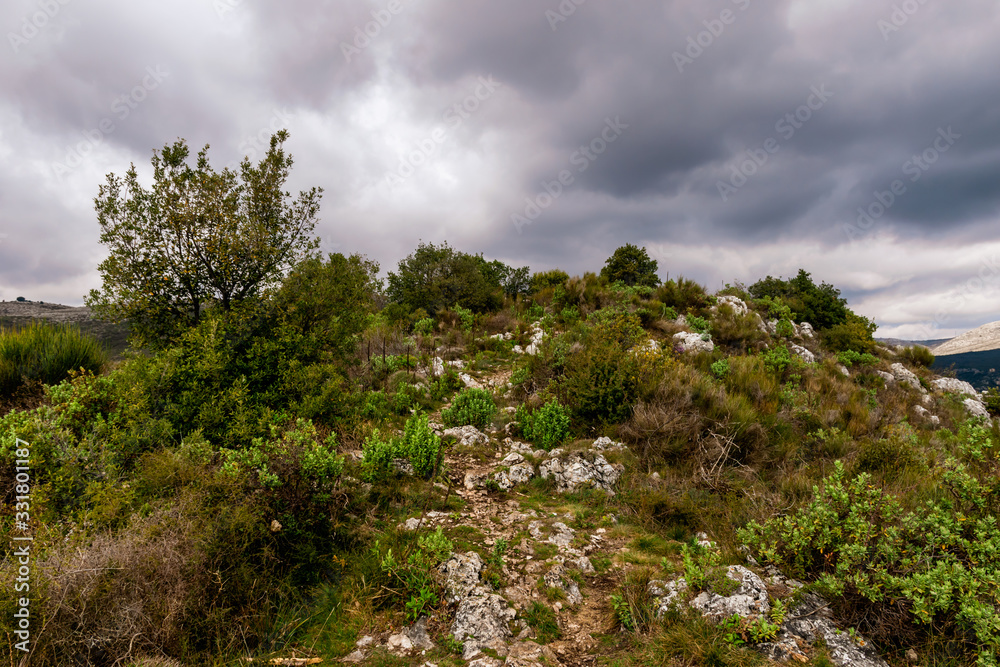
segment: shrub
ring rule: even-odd
[[[786,346],[781,345],[765,351],[761,356],[767,369],[772,372],[779,375],[783,373],[792,363],[792,358],[791,354]]]
[[[386,480],[392,470],[393,459],[397,456],[397,445],[391,439],[384,440],[378,430],[374,430],[364,441],[362,462],[361,463],[362,477],[366,482],[376,483]]]
[[[502,306],[504,289],[500,282],[501,278],[490,264],[481,257],[454,250],[446,242],[440,246],[420,243],[417,249],[407,257],[399,262],[397,272],[389,272],[387,292],[391,300],[406,306],[410,311],[422,308],[431,315],[456,304],[477,313],[497,310]]]
[[[597,335],[574,359],[574,363],[569,367],[562,387],[567,399],[565,403],[572,407],[576,415],[585,422],[620,423],[630,415],[638,391],[637,362],[635,356],[628,353],[616,342],[616,327],[611,327],[601,335]]]
[[[628,286],[637,286],[656,287],[660,281],[656,274],[657,268],[657,261],[650,258],[645,248],[640,248],[631,244],[627,244],[616,249],[612,256],[607,259],[604,267],[601,272],[602,277],[607,279],[609,283],[621,282]]]
[[[66,378],[69,371],[84,369],[93,373],[99,372],[108,359],[107,353],[96,340],[83,334],[76,328],[65,325],[61,326],[38,322],[34,322],[20,329],[0,329],[0,395],[11,395],[25,382],[41,382],[45,384],[57,384]]]
[[[711,329],[711,326],[705,318],[692,315],[688,315],[686,318],[688,325],[695,333],[709,333]]]
[[[851,350],[863,353],[869,353],[873,351],[875,346],[873,335],[877,327],[874,322],[866,318],[849,313],[846,323],[833,325],[822,333],[823,342],[830,350],[837,352]]]
[[[435,326],[435,320],[429,317],[425,317],[416,321],[413,326],[413,329],[415,333],[426,336],[430,335],[433,331]]]
[[[853,364],[857,364],[861,366],[871,366],[878,363],[878,358],[869,353],[859,353],[852,350],[848,350],[837,353],[837,358],[839,362],[849,369]]]
[[[779,297],[797,314],[797,322],[809,322],[818,330],[824,330],[836,325],[846,323],[851,312],[847,307],[846,302],[840,295],[840,290],[826,283],[816,286],[809,273],[801,268],[796,277],[786,280],[769,276],[755,283],[748,288],[752,296],[759,300],[768,297],[775,299]],[[773,316],[781,319],[780,313]]]
[[[427,415],[413,415],[406,422],[402,439],[397,448],[399,453],[409,459],[417,475],[423,478],[429,478],[437,467],[441,443],[440,439],[429,426],[429,421]]]
[[[723,378],[729,374],[730,370],[728,359],[719,359],[711,364],[711,369],[714,375],[719,378]]]
[[[533,294],[540,292],[550,287],[554,288],[565,284],[570,278],[567,273],[558,269],[554,269],[546,272],[538,272],[532,275],[530,282],[530,292]]]
[[[480,429],[486,428],[497,414],[497,408],[491,393],[487,390],[475,388],[465,388],[454,399],[450,408],[444,409],[441,413],[444,424],[451,427],[470,425]]]
[[[518,411],[517,418],[521,425],[522,432],[526,438],[548,451],[558,446],[568,437],[570,423],[569,410],[553,398],[529,415],[522,405]]]
[[[762,525],[752,521],[739,535],[761,559],[784,568],[788,574],[816,581],[828,597],[839,596],[845,622],[881,640],[948,635],[961,641],[971,639],[979,654],[980,664],[994,664],[1000,647],[1000,626],[995,613],[1000,597],[995,583],[1000,575],[1000,540],[997,536],[996,494],[1000,487],[1000,464],[991,452],[996,448],[988,428],[968,423],[961,431],[957,457],[948,457],[933,481],[943,486],[943,494],[907,512],[866,473],[849,480],[844,464],[836,462],[834,473],[824,481],[809,504],[794,514],[769,520]]]
[[[935,356],[929,348],[919,345],[902,348],[898,353],[901,358],[915,365],[920,365],[929,368],[932,366],[935,360]]]
[[[679,312],[687,312],[693,310],[699,310],[709,305],[709,298],[704,288],[696,282],[679,276],[676,280],[672,279],[668,280],[658,287],[655,293],[655,299],[661,302],[666,306],[675,308]]]

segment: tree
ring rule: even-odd
[[[476,312],[486,312],[498,309],[503,304],[503,288],[484,258],[457,251],[444,242],[441,246],[421,243],[415,251],[399,262],[397,272],[390,272],[388,276],[388,293],[391,300],[407,308],[411,312],[423,307],[431,316],[444,309],[458,305]]]
[[[658,268],[657,261],[650,258],[645,248],[640,248],[631,244],[627,244],[616,249],[612,256],[606,260],[605,267],[601,270],[601,275],[613,283],[619,281],[629,286],[641,286],[656,287],[659,283],[659,279],[656,273]]]
[[[848,309],[846,299],[840,296],[840,290],[825,282],[818,286],[813,281],[810,274],[801,268],[796,277],[785,280],[768,276],[749,287],[749,292],[755,299],[780,297],[789,305],[796,315],[795,319],[800,322],[809,322],[818,330],[825,330],[834,326],[848,323],[849,316],[853,313]]]
[[[134,163],[122,178],[110,173],[94,201],[103,243],[110,254],[98,267],[103,283],[101,290],[92,290],[86,301],[100,318],[116,321],[129,320],[135,344],[161,347],[198,322],[205,308],[214,306],[226,311],[259,297],[278,284],[288,270],[315,250],[319,240],[313,237],[322,190],[318,188],[300,192],[296,200],[283,190],[293,159],[281,149],[289,134],[282,130],[272,136],[268,152],[256,166],[245,157],[237,173],[227,168],[220,172],[213,170],[207,158],[208,145],[198,154],[195,166],[188,165],[189,150],[183,138],[153,154],[154,185],[148,189],[141,185]]]

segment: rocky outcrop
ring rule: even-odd
[[[545,479],[554,478],[558,492],[572,492],[578,489],[591,487],[603,490],[610,495],[614,495],[613,488],[624,470],[623,466],[610,464],[601,454],[592,452],[577,452],[566,455],[558,455],[557,450],[552,453],[552,457],[542,463],[539,468],[540,475]]]
[[[726,305],[730,307],[735,315],[740,316],[746,315],[749,311],[749,309],[745,302],[737,297],[729,295],[715,297],[718,305]],[[718,312],[718,306],[712,308],[713,312]]]
[[[938,391],[945,393],[952,393],[964,395],[980,401],[980,395],[970,383],[953,378],[937,378],[930,383]]]
[[[745,618],[764,616],[771,610],[766,585],[760,577],[745,567],[736,565],[728,567],[726,573],[727,578],[739,584],[734,592],[725,596],[709,591],[702,592],[689,603],[691,607],[701,612],[705,616],[722,619],[736,615]]]
[[[690,332],[680,332],[673,335],[674,345],[682,352],[714,352],[715,346],[708,334],[701,334]]]
[[[519,345],[515,345],[513,348],[513,352],[517,354],[537,355],[545,336],[545,332],[538,324],[533,325],[532,334],[529,344],[523,348]]]
[[[987,420],[991,422],[992,421],[989,413],[986,407],[981,401],[971,398],[966,398],[963,403],[970,416]]]
[[[820,639],[825,643],[831,662],[838,667],[887,667],[885,662],[864,638],[839,630],[834,623],[826,601],[814,594],[806,594],[801,603],[790,611],[774,641],[758,645],[756,649],[772,660],[781,661],[808,662],[807,650]]]
[[[510,608],[505,599],[494,593],[487,592],[484,588],[480,588],[473,594],[461,600],[457,609],[455,619],[450,629],[452,636],[464,646],[463,659],[468,660],[480,653],[482,648],[503,648],[512,635],[509,625],[516,615],[515,609]]]
[[[507,466],[507,470],[502,470],[494,474],[494,479],[499,488],[506,491],[518,484],[528,482],[534,475],[534,466],[526,462],[523,456],[517,453],[511,453],[501,461],[501,466]]]
[[[816,355],[809,350],[801,346],[794,344],[789,345],[789,350],[795,355],[801,359],[806,363],[816,363]]]
[[[458,441],[458,445],[465,447],[469,447],[489,444],[489,437],[471,425],[445,429],[442,435],[446,436],[455,437]]]
[[[891,365],[890,369],[895,381],[908,385],[921,392],[927,392],[922,386],[918,377],[901,363],[898,362]]]

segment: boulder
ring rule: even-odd
[[[816,356],[809,350],[801,346],[794,344],[790,344],[789,349],[792,353],[800,358],[807,363],[816,363]]]
[[[745,618],[766,615],[770,610],[766,584],[753,572],[742,566],[736,565],[727,568],[726,577],[740,584],[732,594],[725,596],[709,591],[702,592],[691,601],[691,607],[701,612],[703,616],[724,619],[736,615]]]
[[[516,613],[501,596],[480,589],[481,593],[461,599],[457,609],[455,619],[450,629],[452,636],[458,641],[464,643],[463,659],[467,660],[477,655],[482,647],[493,648],[511,638],[510,622],[514,620]]]
[[[989,412],[983,403],[976,399],[970,398],[966,398],[963,402],[969,414],[973,417],[984,419],[992,423]]]
[[[593,442],[592,449],[599,452],[612,451],[623,451],[627,448],[623,443],[614,441],[606,436],[602,436]]]
[[[445,562],[440,565],[438,569],[445,576],[445,586],[449,594],[450,601],[458,601],[472,594],[480,587],[480,573],[483,568],[483,561],[477,552],[470,552],[463,554],[454,554]]]
[[[813,326],[807,322],[802,322],[798,327],[798,333],[802,338],[811,339],[815,338],[815,332]]]
[[[893,376],[896,381],[902,384],[906,384],[916,389],[921,392],[927,392],[922,386],[918,377],[901,363],[898,362],[891,365],[890,369]]]
[[[682,352],[712,352],[715,348],[714,344],[708,334],[701,334],[690,332],[680,332],[673,335],[673,339],[675,346],[679,347]]]
[[[745,302],[737,297],[729,295],[725,295],[717,297],[717,302],[719,305],[726,304],[732,309],[735,314],[739,316],[746,315],[749,311],[749,309]],[[713,308],[713,312],[717,310],[717,308]]]
[[[980,402],[980,395],[970,383],[953,378],[937,378],[931,382],[932,386],[938,391],[965,395],[974,399]]]
[[[459,445],[468,447],[489,444],[489,437],[471,425],[464,426],[446,429],[443,433],[444,436],[456,437]]]
[[[583,453],[578,452],[563,456],[556,456],[554,451],[552,457],[542,463],[539,468],[540,475],[545,479],[554,478],[558,492],[572,492],[580,488],[595,487],[603,490],[610,495],[614,495],[613,488],[624,470],[623,466],[619,464],[611,465],[601,454],[590,452]]]
[[[534,467],[529,463],[523,461],[523,457],[517,454],[507,456],[508,460],[512,456],[516,456],[522,461],[512,465],[506,470],[495,473],[494,480],[501,490],[507,491],[518,484],[526,483],[535,476]]]
[[[892,385],[896,383],[896,380],[894,375],[890,373],[876,369],[875,374],[883,379],[887,385]]]
[[[843,365],[837,365],[837,370],[844,376],[849,378],[851,374],[849,370]]]

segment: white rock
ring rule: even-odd
[[[816,357],[811,351],[801,346],[794,344],[790,344],[789,347],[790,351],[807,363],[815,363]]]
[[[896,383],[896,380],[894,375],[890,373],[876,369],[875,374],[882,378],[886,383],[888,385],[892,385]]]
[[[622,451],[626,449],[625,445],[623,443],[614,441],[606,436],[602,436],[593,442],[592,447],[593,450],[601,452],[608,451]]]
[[[918,377],[901,363],[898,362],[891,365],[890,369],[896,381],[902,384],[906,384],[916,389],[921,392],[926,392],[920,382]]]
[[[766,585],[760,577],[743,566],[736,565],[727,567],[726,577],[740,584],[731,595],[723,596],[709,591],[703,592],[691,601],[691,606],[702,612],[703,616],[710,616],[718,618],[727,618],[736,615],[744,618],[765,615],[770,611],[770,607]]]
[[[576,452],[565,457],[552,456],[541,464],[539,468],[540,475],[545,479],[553,477],[559,492],[571,492],[580,488],[593,487],[601,489],[610,495],[614,495],[613,489],[625,468],[621,464],[611,465],[601,454]]]
[[[946,393],[952,393],[965,395],[974,399],[980,402],[980,395],[970,383],[953,378],[937,378],[931,382],[932,386],[937,390]]]
[[[661,617],[680,601],[682,595],[687,592],[688,588],[686,581],[683,577],[676,580],[668,582],[657,580],[650,581],[648,585],[649,593],[656,599],[656,618]]]
[[[971,398],[966,398],[963,402],[967,410],[972,417],[982,418],[992,423],[988,410],[983,403],[978,400]]]
[[[837,369],[840,373],[846,377],[850,377],[850,371],[843,365],[839,365],[838,364]]]
[[[530,463],[523,462],[510,466],[508,470],[497,472],[494,476],[494,480],[500,489],[506,491],[519,484],[525,483],[535,476],[534,472],[534,468]],[[513,454],[506,457],[516,456],[524,460],[520,455]]]
[[[478,653],[479,648],[497,641],[503,642],[511,638],[509,623],[514,620],[516,613],[500,595],[484,593],[464,598],[459,604],[450,632],[456,640],[464,643],[463,657],[467,655],[473,656]]]
[[[745,302],[737,297],[729,295],[726,295],[717,297],[718,304],[725,304],[731,307],[735,315],[739,316],[746,315],[749,311],[749,309]],[[713,308],[713,310],[717,310],[717,308]]]
[[[688,332],[680,332],[673,335],[674,344],[680,348],[682,352],[714,352],[715,346],[710,337],[706,340],[703,339],[703,334]]]
[[[801,337],[809,339],[813,339],[815,336],[815,332],[813,326],[807,322],[802,322],[798,327],[798,333]]]
[[[389,636],[387,643],[387,647],[390,652],[397,653],[404,653],[409,651],[414,647],[409,637],[403,633],[399,633]]]
[[[574,605],[580,604],[583,600],[578,584],[568,577],[564,578],[565,570],[562,565],[555,565],[551,570],[544,575],[543,579],[546,585],[551,588],[555,588],[563,591],[569,604]]]
[[[453,554],[446,562],[441,564],[438,569],[444,574],[446,588],[452,601],[457,601],[470,595],[480,587],[480,573],[483,567],[482,559],[476,551],[463,554]]]
[[[471,425],[464,426],[446,429],[443,433],[444,436],[449,436],[454,437],[458,440],[458,444],[466,447],[489,444],[489,437]]]
[[[463,372],[459,374],[459,378],[467,388],[471,388],[482,389],[482,384],[470,375]]]

